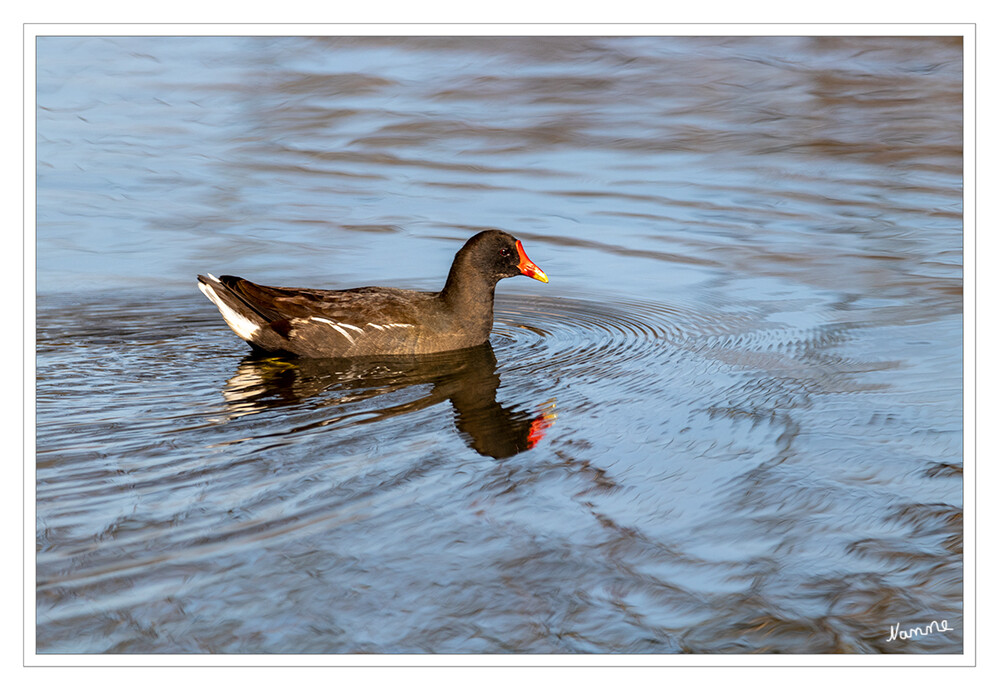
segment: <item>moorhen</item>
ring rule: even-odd
[[[365,287],[343,290],[300,289],[262,286],[235,276],[198,276],[200,290],[216,305],[232,330],[256,349],[308,357],[335,358],[360,356],[425,354],[473,347],[487,341],[492,327],[495,284],[501,279],[522,274],[547,283],[547,275],[528,258],[519,240],[500,230],[488,230],[471,237],[457,253],[442,291],[436,293],[380,287]]]

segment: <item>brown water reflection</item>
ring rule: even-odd
[[[288,405],[299,406],[313,398],[322,398],[310,404],[314,409],[329,409],[330,416],[295,429],[296,433],[343,424],[376,423],[398,415],[404,415],[448,401],[452,406],[457,428],[475,452],[497,459],[506,458],[535,447],[556,419],[554,399],[538,406],[538,411],[532,412],[503,406],[495,399],[501,381],[492,345],[485,345],[455,352],[419,357],[357,358],[349,360],[293,359],[259,355],[246,356],[223,390],[229,415],[234,418]],[[414,386],[430,387],[418,397],[384,407],[370,404],[382,396],[390,396]]]

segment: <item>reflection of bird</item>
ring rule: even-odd
[[[422,292],[389,288],[365,287],[346,290],[326,290],[266,287],[234,276],[198,276],[200,290],[214,302],[233,331],[257,349],[314,357],[344,357],[434,353],[471,347],[487,342],[492,325],[494,292],[497,281],[520,273],[547,283],[547,275],[527,257],[519,240],[500,230],[489,230],[471,237],[456,255],[443,289],[439,292]]]
[[[432,355],[342,359],[303,359],[250,355],[243,360],[223,392],[232,415],[240,416],[323,396],[322,405],[337,412],[312,424],[317,427],[345,423],[366,423],[410,413],[449,399],[454,410],[455,424],[470,446],[480,454],[502,459],[534,447],[556,419],[553,400],[532,412],[501,406],[495,396],[500,383],[495,355],[489,342],[480,346],[459,351]],[[423,384],[432,385],[420,398],[401,403],[393,396],[393,405],[381,407],[360,404],[400,390]]]

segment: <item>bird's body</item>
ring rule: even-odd
[[[234,332],[257,349],[309,357],[345,357],[383,355],[417,355],[471,347],[487,342],[492,325],[495,284],[502,278],[522,274],[547,282],[547,276],[526,256],[519,241],[500,230],[482,232],[470,239],[456,256],[444,288],[439,293],[378,287],[338,290],[268,287],[233,276],[198,276],[199,288],[217,307]]]

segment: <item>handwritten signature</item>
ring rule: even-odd
[[[905,640],[922,635],[928,635],[935,632],[951,631],[955,629],[949,627],[947,619],[940,621],[933,621],[928,625],[921,627],[913,627],[906,630],[900,630],[901,624],[900,623],[890,626],[890,636],[886,641],[893,641],[897,638],[903,640]]]

